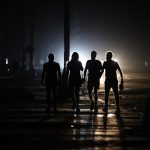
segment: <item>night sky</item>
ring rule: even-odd
[[[74,51],[79,52],[81,61],[85,61],[90,58],[90,52],[95,49],[98,53],[98,59],[104,60],[106,51],[110,50],[114,52],[114,58],[118,59],[123,68],[128,69],[134,69],[139,67],[143,67],[144,61],[150,62],[150,44],[149,46],[150,40],[150,5],[147,0],[133,1],[122,0],[118,1],[110,0],[111,1],[103,0],[70,0],[70,54]],[[53,0],[47,1],[37,0],[33,2],[33,10],[34,14],[33,21],[33,33],[34,57],[34,61],[44,60],[45,62],[49,52],[55,52],[56,61],[58,61],[63,68],[63,55],[64,47],[63,43],[64,31],[63,33],[64,25],[64,5],[63,0]],[[27,11],[29,10],[22,5],[26,3],[26,1],[22,4],[17,2],[13,5],[21,6]],[[25,26],[25,34],[27,29]]]
[[[149,26],[150,25],[149,18],[150,14],[149,9],[149,5],[147,2],[139,1],[131,2],[122,0],[118,1],[104,1],[94,0],[90,1],[84,0],[71,0],[70,3],[70,49],[71,53],[74,51],[78,51],[81,56],[81,60],[82,62],[82,57],[86,55],[90,59],[90,51],[94,50],[98,51],[98,58],[105,60],[105,51],[110,50],[114,52],[114,56],[120,61],[124,68],[129,68],[125,66],[139,67],[139,64],[145,61],[150,61],[149,42],[149,35],[150,31]],[[63,52],[63,2],[55,1],[44,3],[43,1],[41,6],[41,3],[37,3],[35,11],[39,14],[35,16],[39,19],[35,26],[36,26],[37,30],[40,30],[39,35],[35,37],[38,38],[39,50],[44,49],[47,53],[51,50],[56,52],[56,56]],[[45,57],[45,53],[42,53],[43,57]],[[58,55],[58,60],[60,60],[59,57]]]

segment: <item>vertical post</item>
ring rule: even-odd
[[[70,51],[70,0],[64,0],[64,69],[66,65],[66,63],[69,59]]]
[[[68,94],[67,91],[68,93],[67,88],[68,82],[66,74],[66,64],[69,59],[70,51],[70,10],[69,6],[70,8],[70,4],[69,1],[71,0],[64,0],[64,67],[62,77],[62,86],[63,92],[62,90],[63,95],[61,96],[64,96],[66,98]]]
[[[34,50],[33,45],[33,41],[34,35],[33,37],[34,33],[33,35],[34,31],[34,26],[33,28],[34,24],[34,0],[31,0],[30,3],[30,37],[31,35],[30,42],[30,51],[29,49],[30,57],[30,68],[31,78],[34,77],[33,61],[33,56]]]
[[[34,13],[33,8],[33,0],[31,0],[30,4],[31,6],[31,11],[30,9],[31,13],[30,16],[31,14],[30,18],[31,20],[30,21],[31,35],[30,43],[31,47],[31,50],[30,53],[31,51],[30,56],[31,58],[30,59],[31,63],[30,61],[31,69],[32,72],[33,68],[33,29],[34,31],[33,26],[33,18],[34,20],[33,13]]]

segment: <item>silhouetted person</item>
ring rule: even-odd
[[[116,113],[120,113],[119,100],[118,86],[117,71],[118,70],[120,74],[121,80],[120,90],[124,89],[123,88],[123,74],[121,69],[118,63],[117,62],[112,60],[113,53],[110,51],[109,50],[106,54],[106,62],[105,60],[103,64],[103,68],[105,71],[105,107],[103,109],[104,112],[107,113],[108,113],[108,101],[110,89],[112,88],[115,96],[116,104]]]
[[[88,69],[88,83],[87,87],[89,96],[91,103],[90,110],[93,110],[93,108],[96,114],[98,110],[97,104],[98,96],[98,91],[100,83],[99,80],[100,82],[100,78],[102,74],[102,65],[101,61],[97,60],[96,59],[96,55],[97,55],[96,51],[92,51],[91,54],[91,60],[88,60],[86,63],[85,69],[84,72],[84,79],[85,79],[87,71]],[[92,93],[94,87],[94,99],[93,101]]]
[[[48,56],[49,61],[47,62],[43,65],[42,80],[42,84],[43,86],[45,82],[47,94],[47,102],[48,106],[47,108],[47,112],[49,115],[51,104],[52,104],[54,112],[57,112],[56,103],[56,97],[57,87],[61,80],[61,76],[60,67],[59,63],[55,62],[54,61],[54,54],[50,53]]]
[[[69,75],[69,88],[71,92],[71,95],[73,102],[72,110],[73,109],[77,108],[76,109],[77,114],[79,111],[80,113],[79,102],[79,93],[81,85],[81,78],[80,71],[83,71],[83,67],[81,62],[79,60],[78,62],[79,56],[77,52],[74,52],[72,55],[71,62],[70,60],[67,64],[67,78]]]

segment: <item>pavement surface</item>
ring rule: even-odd
[[[124,92],[120,93],[120,105],[121,111],[120,115],[115,115],[115,103],[113,93],[110,93],[109,110],[108,115],[105,115],[102,111],[104,103],[104,91],[100,87],[98,103],[98,113],[96,114],[90,110],[90,104],[85,87],[82,87],[80,95],[80,113],[76,114],[74,110],[71,109],[72,105],[71,99],[67,99],[59,95],[57,104],[58,110],[57,114],[51,111],[48,117],[46,113],[46,96],[45,87],[41,86],[39,80],[29,81],[22,84],[10,80],[10,82],[1,82],[0,97],[0,136],[1,150],[12,149],[16,150],[17,149],[21,150],[25,149],[46,150],[51,150],[55,149],[64,150],[102,150],[150,150],[150,138],[145,133],[143,127],[143,119],[149,88],[141,90],[134,88],[134,91],[129,89],[135,84],[130,84],[130,79],[127,78],[126,83],[126,88]]]

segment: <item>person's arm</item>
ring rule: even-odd
[[[80,64],[80,71],[83,71],[83,67],[81,61]],[[82,79],[84,82],[84,77],[82,75]]]
[[[124,86],[123,75],[122,71],[119,65],[118,66],[118,70],[120,74],[121,79],[119,87],[120,91],[124,89]]]
[[[83,71],[83,67],[81,61],[80,64],[81,62],[81,66],[80,70]]]
[[[58,81],[59,85],[61,82],[61,76],[60,65],[58,63],[58,79],[59,77]]]
[[[123,81],[123,74],[121,69],[119,65],[118,66],[118,70],[120,74],[121,80],[122,83]]]
[[[84,81],[86,76],[87,70],[87,61],[86,64],[84,71]]]
[[[100,72],[100,79],[104,71],[104,68],[101,62],[100,63],[100,69],[101,67]]]
[[[69,72],[70,68],[69,65],[70,67],[69,63],[70,65],[69,61],[66,68],[66,82],[68,85],[69,81]]]

